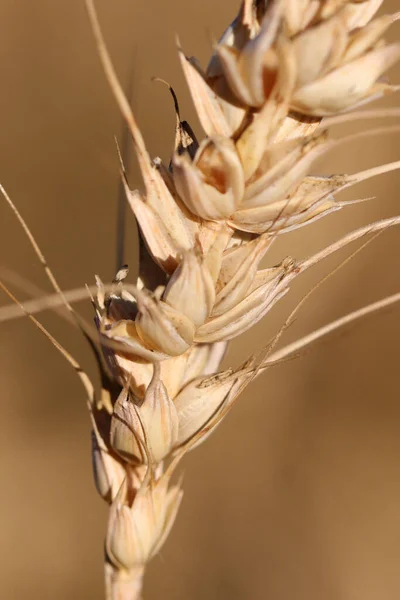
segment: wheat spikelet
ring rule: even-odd
[[[160,550],[175,520],[182,497],[181,483],[171,485],[171,479],[182,457],[213,432],[244,389],[259,373],[339,326],[399,300],[398,294],[362,309],[282,350],[273,351],[280,333],[260,357],[251,357],[237,369],[219,370],[228,342],[257,324],[289,290],[293,281],[309,268],[352,241],[400,223],[400,218],[387,219],[352,233],[313,256],[302,259],[284,257],[279,264],[260,267],[277,235],[302,227],[348,205],[336,198],[339,192],[369,178],[400,167],[399,161],[353,174],[339,174],[323,177],[312,175],[313,161],[351,138],[376,135],[375,129],[337,140],[330,138],[330,128],[348,118],[346,113],[397,88],[381,81],[382,74],[400,58],[400,43],[386,44],[382,37],[399,15],[375,17],[382,0],[301,0],[244,1],[236,18],[221,38],[205,71],[178,49],[187,82],[206,138],[199,143],[190,127],[177,116],[175,149],[169,166],[150,158],[135,118],[118,82],[101,32],[92,0],[85,0],[106,75],[131,134],[144,181],[145,193],[130,189],[122,163],[121,170],[127,199],[140,227],[145,258],[140,265],[140,275],[135,285],[127,283],[128,269],[123,265],[110,286],[96,279],[96,287],[91,289],[97,333],[79,319],[69,303],[82,293],[63,293],[49,270],[48,274],[57,295],[25,304],[24,311],[31,315],[44,307],[64,305],[88,338],[100,340],[99,367],[102,373],[103,393],[98,400],[85,382],[92,427],[94,476],[98,492],[110,505],[106,537],[106,591],[108,600],[133,600],[141,597],[142,580],[147,563]],[[46,261],[32,238],[33,246],[46,270]],[[3,313],[6,319],[14,314],[7,308]],[[79,374],[81,367],[67,357]],[[368,113],[355,113],[360,118],[368,118]]]

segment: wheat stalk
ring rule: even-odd
[[[0,190],[21,223],[56,292],[21,304],[2,282],[0,286],[16,305],[0,309],[0,321],[27,315],[69,361],[85,387],[92,428],[94,474],[97,490],[110,506],[105,545],[106,596],[108,600],[134,600],[140,598],[146,565],[162,546],[174,522],[182,499],[182,485],[170,481],[184,455],[207,438],[230,410],[242,391],[254,378],[329,333],[400,300],[399,293],[370,304],[277,351],[275,346],[309,294],[302,300],[269,345],[238,368],[220,370],[228,342],[252,327],[288,292],[293,281],[307,269],[356,240],[372,234],[372,238],[400,222],[400,217],[379,221],[355,231],[307,259],[284,258],[279,265],[260,266],[277,236],[306,225],[352,203],[339,201],[336,194],[360,182],[400,167],[399,161],[356,173],[319,177],[311,174],[314,160],[349,140],[393,131],[396,127],[368,128],[345,138],[331,139],[331,128],[346,121],[400,115],[399,109],[347,112],[397,89],[381,80],[382,74],[400,58],[400,43],[386,44],[382,37],[399,15],[375,16],[383,0],[244,0],[236,18],[222,36],[205,71],[178,49],[185,76],[206,138],[199,143],[189,125],[181,119],[173,90],[177,117],[175,149],[169,166],[150,156],[109,57],[92,0],[85,0],[97,47],[109,84],[130,132],[143,177],[145,194],[130,189],[121,158],[121,173],[126,196],[139,224],[142,245],[139,278],[135,285],[127,282],[128,269],[121,265],[112,284],[103,284],[98,277],[95,286],[62,292],[30,230],[2,186]],[[67,307],[66,317],[84,333],[95,351],[102,377],[102,394],[97,398],[92,383],[76,361],[33,316],[43,309]],[[70,303],[87,298],[89,292],[94,306],[97,330],[80,318]],[[28,284],[3,271],[2,278],[26,290]]]

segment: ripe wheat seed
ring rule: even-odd
[[[143,178],[143,190],[131,190],[121,156],[121,176],[127,201],[137,219],[141,240],[139,276],[135,283],[128,282],[128,268],[121,264],[112,282],[105,284],[97,276],[95,286],[63,292],[29,228],[3,186],[2,195],[18,219],[48,277],[55,292],[21,304],[4,282],[0,286],[14,304],[0,309],[0,321],[27,315],[74,368],[84,387],[91,424],[94,477],[97,490],[110,507],[105,537],[106,600],[134,600],[142,597],[143,576],[148,562],[160,551],[176,519],[183,496],[183,483],[174,476],[185,454],[205,441],[235,404],[242,391],[269,368],[298,354],[302,349],[339,328],[398,302],[400,293],[384,298],[342,317],[290,345],[277,348],[283,334],[315,288],[301,300],[263,351],[251,356],[239,367],[220,369],[229,342],[256,325],[289,292],[293,281],[322,260],[357,240],[364,242],[340,267],[385,230],[400,224],[400,216],[382,220],[354,231],[309,257],[284,256],[278,264],[268,263],[268,253],[277,236],[308,225],[353,203],[340,200],[340,191],[400,167],[399,161],[349,174],[342,173],[321,177],[312,170],[315,160],[350,141],[397,131],[398,125],[375,127],[371,119],[399,117],[399,109],[362,109],[363,105],[398,90],[382,76],[400,58],[400,43],[386,43],[383,36],[400,14],[376,16],[383,0],[246,0],[216,46],[205,71],[178,46],[182,67],[205,136],[198,140],[189,124],[181,118],[175,92],[176,126],[175,150],[168,165],[150,157],[134,115],[114,69],[92,0],[86,0],[87,12],[104,72],[129,130]],[[100,394],[75,359],[33,316],[48,307],[58,311],[82,332],[96,355],[102,383]],[[95,326],[82,320],[71,304],[88,297],[93,305]],[[350,136],[335,138],[331,129],[349,119],[362,123],[364,128]],[[2,272],[11,286],[28,288],[30,282],[18,281],[14,274]]]

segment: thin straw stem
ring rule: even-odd
[[[384,309],[400,301],[400,292],[381,299],[349,313],[327,324],[299,339],[287,345],[270,355],[263,365],[260,372],[272,365],[285,359],[292,355],[296,354],[301,350],[310,345],[314,342],[326,336],[330,333],[373,313]]]

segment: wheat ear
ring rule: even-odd
[[[182,498],[182,482],[171,484],[171,477],[183,456],[206,439],[229,411],[245,387],[260,374],[338,328],[399,301],[399,293],[357,310],[281,349],[274,349],[292,318],[307,299],[307,295],[264,351],[234,370],[220,367],[228,342],[257,324],[288,291],[294,279],[329,255],[356,240],[400,224],[400,217],[379,221],[355,231],[307,259],[284,258],[279,264],[260,267],[277,235],[305,226],[350,204],[336,199],[339,192],[360,182],[399,168],[399,161],[353,174],[334,174],[325,178],[311,173],[315,159],[352,139],[398,131],[398,126],[365,129],[346,138],[332,139],[329,132],[336,125],[351,120],[398,117],[400,109],[353,110],[397,89],[380,78],[400,57],[400,43],[386,44],[382,36],[400,14],[375,16],[383,0],[243,0],[238,15],[220,39],[205,71],[179,47],[177,52],[206,138],[199,142],[188,124],[180,118],[178,102],[173,91],[177,117],[175,147],[169,166],[149,156],[136,120],[117,77],[102,34],[93,0],[84,0],[100,58],[113,93],[130,132],[144,182],[144,193],[131,189],[121,159],[121,176],[127,199],[139,226],[141,238],[140,278],[133,284],[127,282],[128,268],[122,265],[111,285],[96,279],[96,286],[62,292],[26,224],[2,187],[3,195],[21,223],[47,273],[56,293],[20,304],[4,285],[0,284],[17,306],[0,309],[0,321],[28,314],[70,362],[85,385],[92,427],[94,476],[98,492],[110,506],[105,543],[106,600],[136,600],[142,597],[142,583],[146,565],[162,546],[174,523]],[[103,385],[100,399],[95,398],[93,385],[72,358],[31,315],[43,309],[66,307],[70,319],[79,326],[97,350]],[[70,303],[84,298],[91,292],[97,331],[78,318]]]

